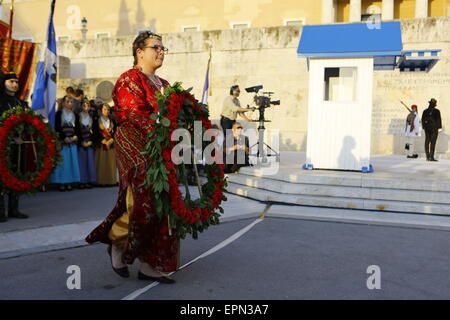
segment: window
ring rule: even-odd
[[[361,20],[362,22],[371,21],[376,22],[381,21],[382,18],[381,14],[364,14],[361,16]]]
[[[231,29],[242,29],[249,28],[250,26],[250,22],[231,22],[230,25]]]
[[[356,101],[357,72],[357,67],[341,67],[339,68],[325,68],[324,77],[324,100],[334,102],[352,102]]]
[[[183,32],[196,32],[200,30],[200,26],[198,25],[194,25],[190,26],[183,26],[182,29]]]
[[[373,5],[368,6],[362,14],[361,17],[361,21],[366,22],[364,21],[369,21],[376,22],[381,21],[382,17],[382,11],[381,7],[375,4],[371,4]]]
[[[102,32],[100,33],[96,33],[96,38],[99,39],[103,39],[108,38],[110,37],[110,33],[108,32]]]
[[[70,36],[66,35],[60,35],[62,36],[58,36],[57,39],[57,40],[62,42],[64,41],[68,41],[70,40]]]
[[[305,19],[303,18],[300,18],[296,19],[284,19],[284,25],[287,26],[301,26],[305,25]]]

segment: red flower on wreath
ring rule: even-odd
[[[172,93],[159,99],[159,103],[164,103],[166,108],[160,108],[161,114],[159,116],[161,121],[154,123],[155,134],[149,138],[149,150],[160,149],[160,158],[155,158],[151,165],[148,176],[150,178],[149,183],[154,185],[154,192],[159,202],[158,203],[164,207],[168,206],[171,209],[163,211],[170,216],[174,214],[179,218],[173,218],[179,228],[184,229],[185,232],[195,233],[203,230],[203,222],[206,222],[205,226],[216,223],[218,215],[214,212],[218,209],[223,210],[219,207],[224,198],[223,191],[225,190],[224,169],[223,164],[212,163],[205,166],[208,182],[202,186],[202,195],[200,199],[187,201],[183,199],[183,196],[179,188],[180,181],[177,180],[177,170],[171,158],[171,153],[176,143],[169,138],[169,142],[160,144],[160,148],[155,145],[159,144],[155,138],[161,134],[171,138],[175,130],[179,128],[180,123],[177,122],[182,109],[184,112],[184,125],[192,126],[195,121],[200,121],[202,125],[202,132],[211,128],[211,122],[208,118],[209,113],[207,108],[199,103],[192,94],[175,85],[169,89]],[[163,163],[166,170],[164,179],[158,174],[159,179],[155,178],[157,175],[152,173],[159,169]],[[168,188],[164,187],[165,191],[161,190],[161,180],[168,184]],[[167,118],[170,122],[169,126],[163,124],[163,118]],[[166,192],[167,196],[162,201],[161,192]],[[181,225],[176,220],[183,222]],[[212,219],[214,213],[214,219]]]
[[[54,137],[48,133],[49,128],[37,115],[29,114],[33,111],[28,110],[27,112],[23,111],[22,112],[13,114],[4,120],[0,125],[0,182],[3,188],[17,192],[28,192],[44,184],[53,170],[55,163],[56,146]],[[41,170],[35,173],[31,179],[27,180],[21,180],[9,171],[8,160],[10,156],[7,151],[8,138],[15,126],[20,124],[25,123],[33,127],[37,134],[43,136],[45,152],[43,159],[43,165]]]
[[[169,172],[168,176],[169,184],[169,192],[172,208],[180,217],[184,219],[186,223],[194,224],[201,220],[206,220],[210,217],[212,213],[219,205],[223,198],[223,193],[222,191],[223,183],[217,183],[215,192],[211,195],[212,205],[212,210],[208,210],[207,208],[197,208],[191,209],[186,207],[181,194],[176,176],[175,168],[172,162],[170,161],[173,144],[170,144],[170,149],[163,149],[162,153],[166,168]],[[199,105],[197,100],[191,95],[188,93],[184,92],[181,94],[171,94],[168,106],[168,114],[167,118],[171,121],[171,125],[169,128],[169,137],[176,128],[177,130],[176,120],[182,107],[187,106],[191,107],[195,113],[201,113],[197,116],[202,122],[203,129],[211,129],[211,122],[207,117],[207,115],[203,115],[203,107]],[[223,179],[223,165],[218,165],[219,172],[215,175]],[[192,104],[186,103],[186,99],[192,102]]]

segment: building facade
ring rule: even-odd
[[[272,121],[265,127],[279,131],[279,150],[302,151],[306,150],[308,107],[308,66],[305,59],[298,58],[296,51],[302,31],[302,24],[336,23],[367,20],[380,17],[385,20],[401,19],[403,49],[441,49],[441,61],[429,72],[376,71],[374,75],[371,154],[402,154],[404,150],[405,109],[399,102],[418,105],[421,113],[430,98],[436,98],[442,112],[444,129],[438,140],[437,151],[441,157],[450,158],[450,98],[450,17],[446,17],[450,0],[388,0],[376,1],[354,0],[292,1],[288,0],[268,1],[200,0],[194,1],[172,1],[170,5],[146,0],[74,1],[57,1],[55,24],[57,37],[68,36],[58,42],[59,67],[58,96],[63,96],[65,87],[70,85],[84,90],[90,98],[105,95],[121,73],[132,67],[131,44],[141,25],[143,29],[151,29],[162,34],[164,44],[170,50],[158,74],[170,82],[181,81],[185,87],[193,87],[196,96],[201,98],[210,46],[212,50],[210,77],[212,94],[209,98],[209,106],[212,120],[219,120],[223,100],[228,94],[230,85],[238,84],[243,88],[263,84],[265,91],[274,91],[274,100],[281,99],[281,105],[266,110],[266,117]],[[45,30],[50,0],[16,1],[15,7],[14,38],[33,36],[37,42],[44,38],[44,34],[34,30]],[[68,21],[77,22],[81,16],[88,20],[85,41],[79,28],[68,29]],[[241,90],[241,105],[252,104],[253,95]],[[80,14],[71,20],[67,20],[69,8],[80,7]],[[3,20],[8,20],[7,4],[3,1]],[[30,13],[40,9],[39,19],[30,19]],[[245,128],[256,128],[255,123],[244,123]],[[27,5],[36,7],[22,11]],[[173,6],[174,2],[180,3],[178,8]],[[195,30],[187,27],[199,25]]]
[[[386,20],[449,16],[450,12],[450,0],[245,0],[184,0],[164,1],[142,0],[65,0],[56,2],[54,21],[57,38],[61,41],[115,37],[135,35],[141,30],[150,29],[163,34],[169,33],[263,27],[349,22],[356,22],[376,17]],[[14,28],[13,35],[15,39],[42,42],[45,37],[45,33],[50,0],[14,0]],[[9,9],[11,0],[3,0],[0,11],[0,19],[9,23]]]

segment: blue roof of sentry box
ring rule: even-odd
[[[359,57],[402,56],[402,50],[401,26],[398,20],[393,22],[378,22],[324,25],[316,25],[304,26],[297,51],[299,56],[309,58],[325,58],[348,57]]]

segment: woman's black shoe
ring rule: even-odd
[[[129,272],[128,267],[118,268],[116,268],[113,266],[112,257],[111,251],[112,249],[110,244],[107,249],[108,254],[110,255],[111,265],[113,270],[120,276],[124,278],[128,278],[130,276]]]
[[[73,189],[71,185],[70,184],[66,186],[66,190],[68,191],[72,191]]]
[[[169,277],[165,276],[158,277],[154,277],[148,276],[139,271],[138,274],[138,279],[141,280],[149,280],[156,281],[161,283],[170,284],[175,283],[175,280]]]
[[[63,192],[66,191],[66,187],[64,185],[60,185],[59,187],[59,191]]]

